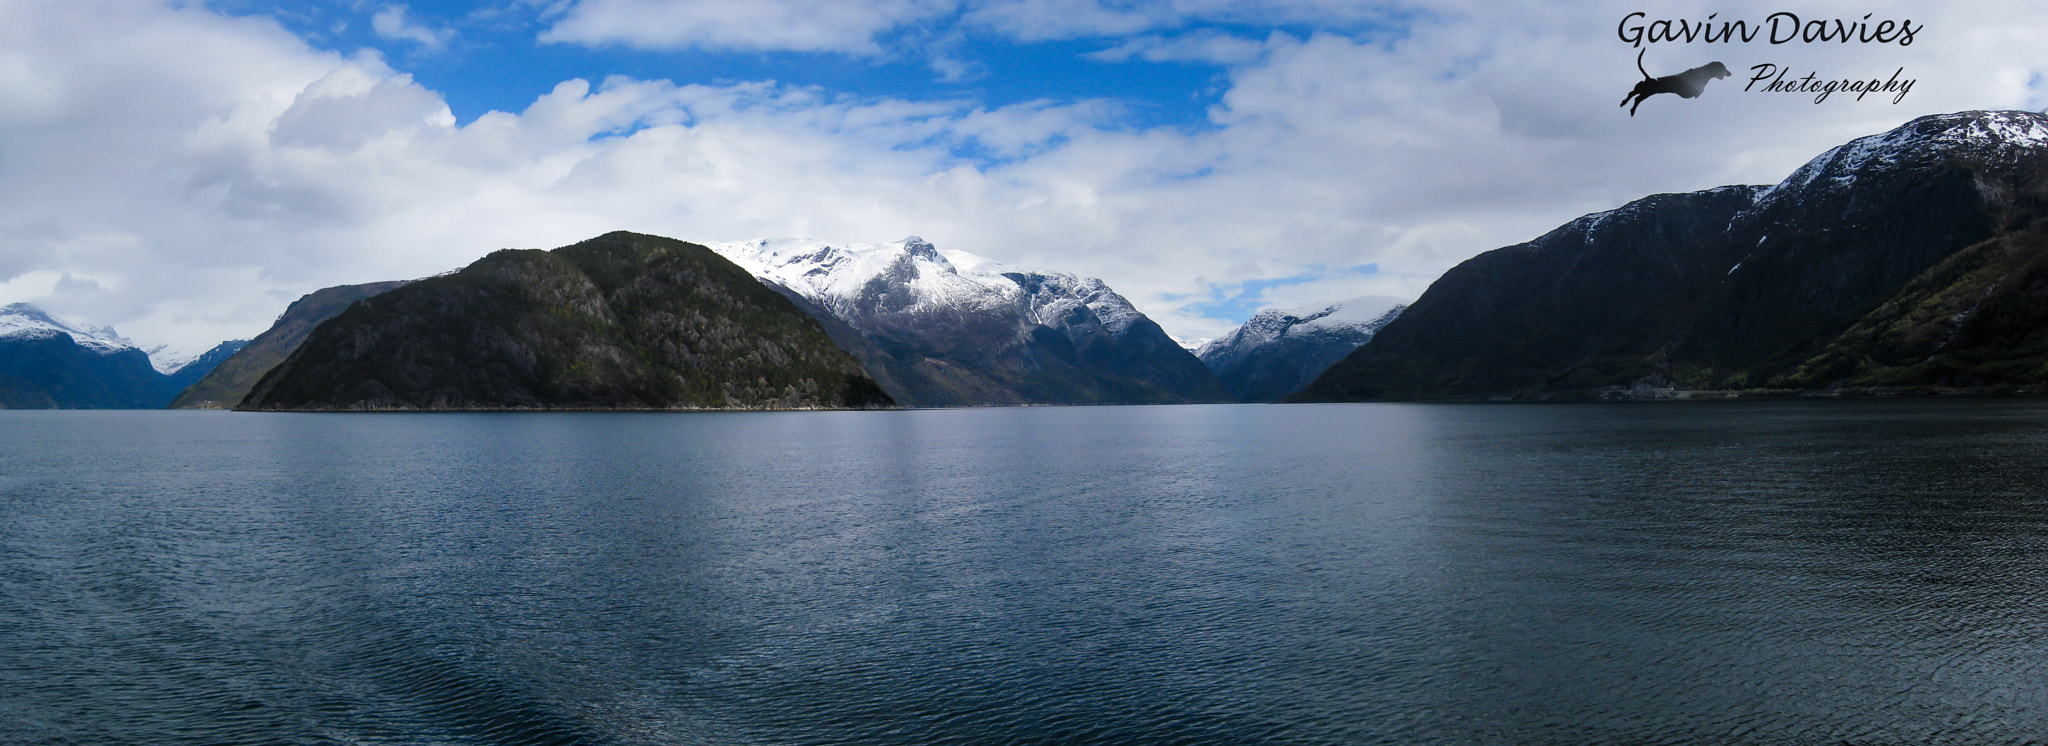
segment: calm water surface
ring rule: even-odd
[[[1512,406],[1337,405],[1008,409],[879,413],[632,415],[268,415],[180,412],[0,412],[0,742],[12,744],[1036,744],[2013,743],[2048,738],[2048,402],[2011,400]]]

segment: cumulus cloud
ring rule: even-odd
[[[325,285],[433,275],[503,247],[555,247],[621,227],[699,241],[794,235],[842,241],[888,240],[911,234],[1006,261],[1102,277],[1177,335],[1216,336],[1247,301],[1295,307],[1372,293],[1413,297],[1453,263],[1648,193],[1776,181],[1823,149],[1930,112],[2042,105],[2041,11],[1872,4],[1858,10],[1926,25],[1915,45],[1653,45],[1643,63],[1658,75],[1719,59],[1738,72],[1697,99],[1652,98],[1633,119],[1615,105],[1637,78],[1636,49],[1614,38],[1614,25],[1636,6],[1440,5],[1403,18],[1397,29],[1270,32],[1256,40],[1175,26],[1270,7],[1220,1],[1167,4],[853,3],[841,14],[788,1],[763,15],[644,0],[592,0],[565,8],[549,39],[600,44],[647,32],[649,43],[876,51],[890,28],[947,13],[998,29],[992,7],[1019,16],[1012,34],[1115,34],[1100,62],[1198,59],[1222,67],[1225,90],[1204,127],[1129,127],[1117,101],[1040,101],[995,108],[974,100],[904,100],[761,82],[715,84],[627,79],[547,81],[529,106],[458,123],[438,93],[375,55],[319,52],[271,23],[145,0],[15,0],[0,8],[0,302],[26,299],[119,328],[140,342],[198,345],[260,332],[291,298]],[[1902,66],[1919,83],[1901,104],[1741,91],[1750,65],[1766,63],[1837,76],[1885,75]],[[1779,7],[1731,0],[1720,15],[1761,18]],[[1270,5],[1283,16],[1319,5]]]

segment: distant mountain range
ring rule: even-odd
[[[0,408],[162,408],[179,392],[245,345],[246,341],[225,341],[202,355],[159,369],[148,354],[108,327],[79,327],[59,320],[29,304],[17,303],[0,308]]]
[[[1100,280],[1010,267],[963,252],[943,252],[915,238],[893,243],[834,246],[812,241],[771,240],[713,245],[821,325],[835,343],[853,352],[890,398],[916,406],[1227,401],[1231,397],[1213,373]],[[292,356],[321,326],[360,300],[383,296],[406,282],[331,287],[303,297],[284,312],[273,327],[176,397],[174,408],[421,408],[421,401],[393,399],[320,400],[310,388],[286,404],[272,386],[256,399],[244,401],[264,376]],[[443,408],[608,408],[595,398],[571,406],[538,396],[508,402],[437,405]],[[428,330],[414,318],[404,333],[435,338],[432,346],[413,345],[411,354],[459,349],[468,344]],[[294,380],[322,367],[299,367]],[[467,317],[443,321],[470,323]]]
[[[1302,389],[1335,362],[1367,342],[1408,306],[1402,299],[1370,295],[1320,307],[1261,310],[1236,330],[1202,345],[1196,352],[1199,359],[1215,372],[1236,399],[1246,402],[1270,402]]]
[[[1010,266],[915,239],[853,246],[787,239],[701,245],[620,231],[556,251],[501,250],[458,272],[425,280],[329,288],[303,297],[252,343],[229,342],[186,363],[163,349],[153,358],[109,329],[68,324],[23,303],[0,308],[0,407],[177,407],[269,409],[556,409],[799,408],[1290,401],[1640,398],[1687,396],[2048,391],[2048,116],[2024,112],[1966,112],[1928,117],[1827,151],[1778,184],[1653,195],[1572,221],[1529,242],[1484,253],[1450,270],[1413,303],[1366,297],[1320,307],[1261,311],[1235,331],[1188,351],[1100,280]]]
[[[786,296],[823,323],[835,341],[853,353],[898,401],[910,406],[1179,403],[1231,401],[1221,381],[1199,360],[1099,279],[1013,267],[965,252],[941,250],[915,236],[894,243],[841,245],[790,239],[707,244]]]
[[[1527,243],[1487,252],[1452,268],[1372,341],[1335,364],[1293,401],[1659,397],[1701,392],[1744,394],[1875,394],[1948,391],[2048,391],[2048,117],[2032,112],[1976,112],[1923,117],[1884,134],[1860,138],[1819,156],[1773,187],[1731,186],[1692,193],[1652,195],[1611,211],[1584,216]]]

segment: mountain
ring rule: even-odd
[[[833,345],[818,323],[741,269],[702,246],[660,237],[618,232],[552,251],[503,249],[457,272],[418,281],[362,300],[315,328],[296,351],[264,375],[237,410],[722,409],[860,408],[893,404],[851,355]]]
[[[96,354],[111,355],[131,350],[142,352],[131,341],[121,336],[111,327],[84,327],[58,320],[30,303],[14,303],[0,307],[0,339],[16,341],[64,336],[80,347]]]
[[[107,328],[81,328],[58,320],[29,304],[15,303],[0,308],[0,408],[153,408],[162,406],[162,376],[151,364],[147,354]]]
[[[229,340],[221,343],[202,354],[191,358],[164,373],[168,390],[175,392],[183,392],[200,380],[207,376],[250,344],[252,340]],[[162,371],[163,365],[159,360],[157,367]]]
[[[820,321],[836,342],[855,354],[896,400],[910,406],[1171,403],[1229,401],[1228,391],[1202,363],[1100,280],[1012,267],[967,252],[941,251],[918,237],[891,243],[838,246],[809,240],[775,239],[708,245],[777,290]]]
[[[1202,345],[1196,354],[1241,402],[1269,402],[1302,389],[1332,364],[1365,343],[1408,306],[1402,299],[1369,295],[1325,306],[1286,310],[1271,308],[1263,309],[1233,332]]]
[[[270,328],[252,340],[204,376],[182,388],[169,406],[175,409],[228,409],[240,402],[266,373],[289,356],[319,324],[340,313],[355,302],[405,285],[408,281],[389,281],[326,288],[307,295],[292,303]]]
[[[153,368],[162,374],[169,375],[186,368],[214,350],[210,349],[197,355],[181,348],[173,348],[168,345],[158,345],[144,351],[150,360]]]
[[[1581,217],[1530,242],[1487,252],[1450,270],[1373,340],[1330,368],[1295,400],[1639,397],[1702,391],[1734,393],[1868,393],[2042,390],[2048,387],[2048,210],[2048,117],[2031,112],[1969,112],[1918,118],[1888,133],[1860,138],[1819,156],[1773,187],[1742,186],[1646,197],[1615,210]]]
[[[0,308],[0,408],[67,408],[122,409],[161,408],[184,383],[199,377],[228,354],[220,352],[227,344],[163,373],[146,353],[108,327],[81,327],[61,321],[26,303],[16,303]]]

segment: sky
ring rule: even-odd
[[[853,244],[916,237],[1011,264],[1101,278],[1177,337],[1219,337],[1261,307],[1315,305],[1368,294],[1415,298],[1454,264],[1647,194],[1776,181],[1829,148],[1930,113],[2048,107],[2048,6],[2041,3],[1505,2],[1378,3],[1361,0],[502,0],[461,3],[356,0],[0,0],[0,303],[27,301],[78,321],[112,325],[139,344],[194,351],[264,331],[289,302],[320,287],[446,273],[499,248],[554,248],[620,228],[702,242],[790,236]],[[1732,72],[1692,100],[1658,94],[1631,115],[1616,104],[1642,77],[1721,62]],[[1783,80],[1911,80],[1905,95],[1767,91],[1757,66],[1787,71]],[[1683,23],[1743,21],[1753,39],[1666,38]]]

